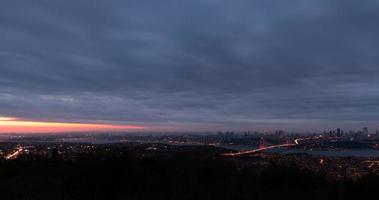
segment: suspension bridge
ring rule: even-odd
[[[287,147],[287,148],[299,145],[301,141],[318,140],[324,138],[321,136],[316,136],[318,137],[306,138],[301,138],[295,139],[292,141],[287,141],[287,143],[274,145],[266,146],[265,143],[263,136],[260,140],[258,149],[246,150],[245,150],[237,152],[225,153],[221,155],[223,156],[227,156],[232,157],[245,155],[257,153],[265,151],[271,149]]]

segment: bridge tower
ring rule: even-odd
[[[265,148],[266,147],[264,138],[262,136],[260,139],[259,145],[259,149]]]
[[[293,143],[294,142],[290,139],[292,138],[288,138],[286,143],[289,145]],[[292,148],[292,146],[287,146],[287,150],[293,149]]]

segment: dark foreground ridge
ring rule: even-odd
[[[322,174],[300,169],[294,165],[282,165],[269,161],[264,167],[256,165],[244,165],[234,159],[218,156],[226,150],[212,147],[192,146],[184,146],[178,147],[163,145],[115,145],[99,145],[89,151],[79,151],[71,155],[58,154],[56,150],[52,148],[52,154],[48,156],[32,154],[24,155],[14,160],[1,160],[0,165],[0,199],[11,200],[106,200],[131,199],[139,200],[146,199],[178,200],[207,199],[211,200],[234,199],[278,199],[282,200],[307,199],[375,199],[379,194],[379,177],[372,174],[368,174],[356,180],[346,179],[328,179]]]

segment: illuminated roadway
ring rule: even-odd
[[[22,152],[24,150],[22,146],[19,146],[16,151],[10,154],[9,154],[6,156],[5,157],[6,160],[11,160],[17,158]]]
[[[234,153],[226,153],[221,155],[226,156],[239,156],[243,155],[256,153],[262,151],[264,151],[270,149],[278,148],[283,147],[289,147],[297,145],[298,144],[281,144],[277,145],[274,145],[265,147],[252,150],[242,151]]]
[[[301,141],[316,140],[324,138],[321,136],[315,136],[317,137],[309,138],[302,138],[296,139],[295,138],[294,143],[288,143],[284,144],[274,145],[269,146],[256,149],[250,150],[238,151],[240,152],[226,153],[222,154],[222,156],[229,156],[233,157],[234,156],[238,156],[250,154],[256,153],[267,150],[276,148],[285,147],[290,147],[294,146],[299,145]]]

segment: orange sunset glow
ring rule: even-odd
[[[52,133],[59,132],[74,132],[97,131],[121,131],[140,130],[146,128],[142,126],[128,125],[121,125],[101,124],[79,123],[69,123],[53,122],[49,122],[29,121],[15,118],[7,117],[0,117],[0,133],[41,133],[54,132]]]

